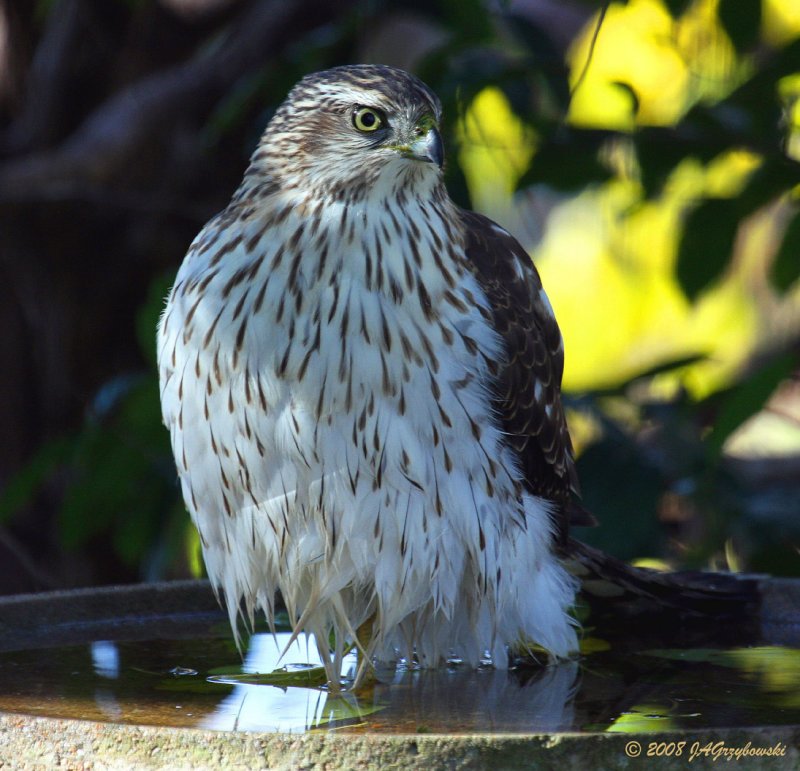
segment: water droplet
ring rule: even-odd
[[[290,672],[306,671],[320,666],[309,663],[291,663],[285,665],[282,669],[283,671]]]
[[[199,673],[197,670],[190,668],[177,666],[169,670],[169,673],[176,677],[183,676],[195,676]]]

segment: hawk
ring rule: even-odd
[[[364,662],[414,657],[423,666],[435,666],[454,654],[474,666],[489,656],[496,667],[507,664],[507,648],[536,644],[558,659],[577,650],[576,625],[570,612],[578,585],[565,566],[577,479],[560,393],[564,356],[562,336],[536,269],[522,246],[489,218],[456,207],[444,187],[440,100],[424,83],[401,69],[355,64],[303,77],[270,120],[231,203],[201,230],[182,263],[159,324],[158,347],[161,403],[187,508],[197,528],[210,581],[224,597],[237,641],[239,613],[252,620],[257,608],[273,620],[275,590],[280,590],[296,633],[313,632],[332,687],[339,683],[343,655],[351,643],[361,646]]]

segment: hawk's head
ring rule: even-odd
[[[397,182],[413,184],[424,179],[439,180],[443,161],[442,143],[438,128],[442,108],[436,95],[417,78],[399,69],[381,65],[350,65],[308,75],[296,85],[270,121],[253,158],[254,165],[267,172],[282,188],[294,187],[329,195],[355,197],[366,194],[381,180],[396,188]]]

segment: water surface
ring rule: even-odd
[[[603,641],[589,640],[580,659],[555,666],[524,665],[503,672],[489,667],[473,670],[458,663],[438,671],[421,671],[409,666],[379,673],[379,682],[357,694],[336,695],[313,684],[316,672],[308,668],[319,663],[314,644],[302,637],[280,658],[290,634],[254,634],[243,659],[224,630],[208,630],[208,634],[187,639],[97,640],[82,644],[0,652],[0,711],[121,723],[208,728],[230,731],[417,733],[516,733],[578,731],[656,731],[800,724],[800,650],[775,646],[677,649],[646,648],[616,652]],[[287,673],[271,680],[258,675],[280,667]]]

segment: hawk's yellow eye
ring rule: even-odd
[[[353,115],[353,123],[356,129],[362,132],[374,132],[383,125],[384,121],[380,113],[374,109],[366,107],[361,107],[356,109]]]

